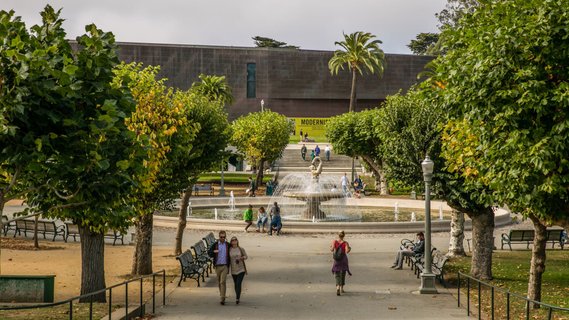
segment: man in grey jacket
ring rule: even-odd
[[[410,256],[424,255],[424,236],[423,232],[417,233],[418,241],[411,247],[403,248],[397,252],[395,263],[390,267],[401,271],[403,263],[405,257],[407,256],[412,257]]]

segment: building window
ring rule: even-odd
[[[256,64],[254,63],[248,63],[247,66],[247,98],[256,98]]]

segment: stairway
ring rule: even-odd
[[[283,152],[281,159],[276,161],[274,169],[278,169],[283,175],[289,172],[309,172],[310,160],[310,152],[314,149],[317,144],[315,143],[305,143],[308,151],[306,156],[307,160],[306,161],[302,160],[300,150],[303,144],[289,144]],[[352,158],[347,156],[335,154],[333,149],[331,153],[330,161],[326,161],[324,149],[327,144],[318,144],[321,150],[320,156],[323,161],[323,167],[322,174],[329,174],[340,175],[343,173],[347,173],[350,177],[352,166]],[[355,168],[357,173],[361,173],[361,166],[358,160],[355,160]]]

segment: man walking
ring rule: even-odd
[[[214,260],[215,271],[217,276],[218,284],[220,295],[220,304],[223,305],[225,304],[226,292],[226,279],[228,274],[230,261],[229,254],[229,245],[226,241],[226,232],[222,230],[219,233],[219,239],[209,248],[208,253]]]
[[[330,161],[331,149],[329,146],[330,145],[326,145],[325,150],[325,154],[327,162],[328,161]]]
[[[315,154],[316,157],[320,156],[320,151],[321,151],[318,145],[316,145],[315,150],[314,148]]]
[[[348,182],[347,173],[345,173],[343,177],[342,175],[341,181],[341,185],[343,193],[346,194],[348,193]]]
[[[305,162],[306,158],[307,149],[304,143],[301,149],[301,155],[303,160],[304,160]]]

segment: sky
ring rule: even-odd
[[[66,20],[64,26],[70,40],[84,33],[84,26],[94,22],[101,30],[114,32],[117,41],[128,42],[234,46],[254,47],[252,36],[269,37],[304,49],[321,50],[336,50],[334,42],[343,40],[342,33],[361,31],[370,32],[383,42],[381,48],[387,53],[410,54],[406,45],[420,32],[437,32],[437,21],[434,15],[445,7],[446,0],[353,0],[349,1],[331,0],[158,0],[56,0],[52,1],[24,0],[0,0],[0,10],[12,10],[26,22],[28,27],[41,22],[40,12],[48,3],[57,9],[62,8],[62,18]]]

